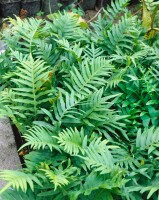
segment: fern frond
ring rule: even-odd
[[[22,61],[20,67],[17,67],[17,72],[16,70],[15,75],[19,78],[15,78],[11,80],[15,83],[16,83],[17,87],[12,89],[15,97],[12,100],[13,103],[17,103],[17,106],[14,106],[13,110],[18,110],[18,106],[24,107],[23,108],[26,115],[30,115],[33,114],[34,118],[36,118],[37,112],[40,108],[40,106],[44,104],[42,103],[48,102],[49,98],[47,96],[50,92],[50,88],[45,86],[45,84],[48,80],[49,83],[49,75],[48,68],[43,61],[37,60],[34,61],[32,57],[30,55],[30,60],[26,61],[26,60]]]
[[[49,151],[53,151],[53,149],[55,149],[59,151],[60,151],[59,146],[57,143],[57,141],[53,137],[53,133],[52,133],[48,130],[45,128],[38,126],[36,126],[31,129],[27,131],[27,132],[23,137],[25,138],[26,142],[21,148],[21,149],[27,146],[29,146],[34,149],[45,149],[47,147],[51,150]]]
[[[79,96],[78,94],[78,99],[76,96],[74,91],[71,91],[71,93],[64,91],[65,92],[61,92],[61,94],[53,108],[54,110],[55,119],[59,122],[66,124],[69,123],[75,123],[79,124],[81,122],[80,117],[83,113],[78,108],[77,110],[79,104],[84,98],[83,96]]]
[[[103,53],[103,52],[102,48],[95,48],[95,47],[94,43],[91,43],[91,47],[87,47],[85,50],[86,55],[84,56],[86,56],[91,60],[97,59],[96,58],[101,56]]]
[[[89,95],[87,99],[83,101],[79,109],[83,111],[83,115],[81,116],[81,120],[87,125],[94,127],[98,127],[98,125],[106,120],[108,120],[108,115],[109,115],[113,114],[114,110],[113,112],[110,108],[112,105],[114,100],[112,100],[114,98],[115,100],[115,96],[117,98],[119,94],[115,95],[111,95],[106,97],[103,95],[104,91],[103,87],[102,89],[99,90],[90,95]],[[111,102],[108,102],[109,98],[110,100],[111,98]]]
[[[68,185],[69,183],[68,178],[67,180],[67,175],[66,177],[63,173],[59,174],[56,173],[52,170],[47,170],[41,169],[42,172],[43,170],[46,176],[47,177],[48,177],[51,183],[53,183],[55,188],[53,189],[55,190],[58,188],[56,187],[61,187],[65,185]]]
[[[58,13],[53,14],[48,16],[49,18],[53,23],[49,23],[50,29],[51,34],[55,36],[56,38],[60,39],[64,38],[70,40],[74,40],[78,38],[81,32],[80,23],[78,19],[80,18],[78,16],[73,14],[74,13],[65,12],[64,14]]]
[[[159,182],[157,178],[156,181],[155,179],[152,183],[152,185],[146,187],[142,187],[141,191],[140,192],[142,193],[149,192],[147,196],[147,199],[150,199],[156,191],[159,191],[159,184],[158,186]]]
[[[76,179],[75,178],[74,173],[77,173],[78,169],[79,168],[73,167],[71,165],[70,159],[69,161],[68,159],[68,164],[66,168],[64,168],[62,164],[60,164],[58,170],[57,168],[47,169],[41,169],[49,179],[52,184],[53,182],[54,188],[54,192],[57,188],[58,187],[66,186],[70,183],[71,179],[72,181]]]
[[[49,168],[44,166],[48,166],[48,163],[54,166],[57,166],[59,162],[60,163],[65,163],[69,160],[68,159],[65,154],[61,154],[61,152],[54,151],[50,151],[50,149],[44,149],[46,150],[41,149],[39,150],[34,150],[29,152],[29,154],[27,154],[24,156],[25,160],[25,164],[27,168],[30,172],[34,172],[35,170],[43,168],[43,169],[47,169]]]
[[[42,24],[44,23],[43,20],[34,18],[30,18],[22,20],[18,17],[15,18],[17,19],[13,19],[9,18],[10,23],[13,25],[12,30],[12,35],[13,33],[12,39],[13,41],[15,35],[17,36],[19,41],[18,40],[18,45],[17,47],[16,45],[16,50],[24,52],[27,54],[32,53],[32,50],[35,45],[36,47],[36,42],[35,42],[38,37],[43,34]],[[5,41],[7,42],[8,40],[6,37]],[[13,51],[15,48],[15,47],[12,47]],[[5,38],[5,35],[4,36]]]
[[[108,5],[106,9],[107,10],[104,10],[105,15],[107,15],[104,17],[109,18],[110,21],[108,22],[111,24],[117,19],[118,19],[121,14],[121,13],[125,13],[129,11],[127,9],[126,7],[128,4],[130,0],[112,0],[110,6]]]
[[[59,46],[59,48],[63,49],[67,52],[70,53],[70,57],[72,56],[76,61],[81,62],[81,57],[83,50],[84,49],[79,46],[82,44],[78,43],[73,43],[73,45],[69,45],[71,44],[67,41],[69,40],[63,39],[59,39],[61,40],[55,40]]]
[[[98,122],[96,130],[100,130],[99,131],[100,132],[104,135],[105,135],[106,138],[111,139],[110,133],[113,133],[115,137],[119,137],[119,132],[122,133],[123,137],[124,136],[128,141],[129,139],[126,133],[124,120],[129,116],[127,115],[118,115],[117,111],[116,113],[112,111],[113,112],[107,112],[107,118],[106,120],[102,122]],[[118,131],[118,135],[117,133]],[[100,129],[99,128],[100,126]]]
[[[99,48],[99,44],[103,43],[101,44],[103,44],[105,39],[104,38],[105,34],[105,30],[106,28],[106,31],[109,26],[107,20],[100,15],[102,14],[99,14],[98,17],[97,21],[96,21],[92,23],[91,22],[91,26],[92,26],[94,31],[90,30],[91,31],[87,31],[89,32],[89,36],[91,35],[93,36],[89,39],[93,42],[91,43],[95,43]],[[104,35],[103,33],[104,31]],[[103,50],[103,47],[102,48]]]
[[[144,185],[130,186],[132,187],[128,188],[128,191],[131,192],[136,191],[140,191],[141,195],[142,194],[146,192],[148,194],[145,194],[145,198],[148,199],[152,198],[153,200],[153,196],[156,191],[159,191],[159,184],[158,177],[156,177],[151,183],[149,182],[146,186]],[[157,198],[158,197],[154,198],[157,199]]]
[[[0,193],[4,192],[6,190],[10,187],[12,187],[18,190],[20,189],[24,192],[28,191],[27,190],[28,185],[27,187],[28,184],[29,186],[33,192],[34,190],[34,183],[35,183],[40,186],[42,187],[42,185],[38,179],[35,175],[26,173],[19,171],[7,170],[3,170],[5,171],[0,171],[0,179],[7,181],[8,183],[5,187],[0,190]]]
[[[86,177],[85,183],[83,184],[83,188],[82,188],[85,195],[90,195],[92,191],[97,190],[102,186],[103,182],[103,180],[101,176],[97,175],[97,173],[93,171]]]
[[[85,162],[85,164],[86,164],[88,168],[94,168],[94,170],[100,172],[100,174],[105,174],[109,173],[114,166],[114,163],[113,158],[109,150],[107,149],[106,148],[104,152],[101,151],[97,153],[94,149],[93,147],[90,147],[88,148],[86,153],[87,157],[84,158]]]
[[[87,177],[84,184],[83,184],[81,192],[82,192],[87,196],[91,197],[91,199],[96,200],[100,199],[99,198],[99,197],[103,200],[104,200],[106,196],[109,199],[113,199],[113,195],[117,188],[119,189],[118,191],[118,193],[121,187],[124,186],[124,180],[122,179],[123,171],[122,173],[119,169],[115,169],[107,176],[108,175],[104,175],[104,176],[99,174],[94,171],[91,172]]]
[[[111,77],[107,80],[107,88],[111,88],[110,89],[114,88],[121,82],[127,82],[124,80],[124,76],[127,70],[126,67],[125,69],[121,69],[115,70],[115,72],[111,75],[113,76],[109,76]]]
[[[140,166],[140,162],[138,160],[141,158],[135,158],[133,154],[130,153],[126,150],[122,148],[118,149],[120,148],[116,149],[113,149],[112,153],[114,160],[117,165],[118,163],[120,167],[123,168],[129,169],[130,167],[133,171],[134,170],[138,167]]]
[[[21,190],[19,188],[18,192],[16,189],[9,189],[5,191],[0,195],[0,199],[1,198],[4,200],[14,200],[12,199],[21,200],[31,200],[29,199],[33,200],[36,200],[36,194],[30,190],[26,190],[28,191],[25,193]]]
[[[48,43],[48,41],[42,40],[38,40],[37,43],[36,49],[35,47],[32,52],[36,57],[36,58],[44,60],[47,64],[47,65],[54,66],[56,63],[61,52],[57,50],[57,47],[56,42]]]
[[[106,83],[105,77],[109,77],[109,76],[111,72],[110,72],[113,68],[113,67],[106,59],[101,57],[97,57],[96,59],[89,61],[87,58],[84,63],[82,61],[81,70],[76,69],[78,68],[73,67],[73,70],[69,73],[71,73],[71,79],[69,82],[65,82],[65,84],[71,92],[73,90],[78,94],[84,95],[86,96],[94,92],[95,90],[96,92],[98,88],[105,85]]]
[[[118,48],[122,50],[123,51],[127,51],[131,52],[133,49],[134,45],[134,41],[135,35],[133,35],[137,32],[135,26],[135,21],[136,19],[132,17],[133,18],[129,18],[125,15],[126,16],[122,16],[118,23],[113,25],[110,30],[107,31],[107,44],[106,48],[108,49],[108,53],[111,54],[118,51]]]
[[[13,49],[9,49],[11,50],[10,54],[13,58],[12,57],[14,64],[15,62],[18,66],[21,62],[27,62],[25,61],[29,60],[29,54],[26,54],[26,55],[21,52],[17,51],[14,51]]]
[[[114,134],[117,135],[115,129],[120,130],[127,139],[128,139],[124,132],[125,132],[123,128],[121,128],[125,126],[123,119],[124,119],[128,116],[124,115],[122,116],[118,115],[118,113],[112,109],[111,108],[117,100],[121,94],[112,95],[104,96],[103,91],[103,89],[101,89],[97,91],[90,95],[86,101],[84,101],[80,108],[80,109],[84,111],[83,115],[82,115],[81,119],[85,125],[89,126],[95,130],[97,130],[98,131],[100,127],[100,132],[103,132],[105,136],[104,130],[105,128],[105,131],[108,135],[109,132]],[[110,102],[108,101],[109,99],[110,101]]]
[[[90,126],[93,130],[97,130],[103,128],[103,129],[101,132],[105,129],[107,133],[110,132],[116,135],[117,135],[115,129],[120,130],[124,136],[124,137],[128,139],[123,128],[125,125],[123,120],[128,117],[126,115],[120,116],[117,112],[112,109],[111,108],[117,100],[121,94],[112,95],[104,96],[103,91],[105,90],[101,89],[97,91],[88,96],[88,98],[81,103],[80,108],[83,112],[84,113],[80,116],[81,122],[85,125]],[[109,99],[110,101],[110,102],[108,101]]]
[[[101,138],[97,139],[96,141],[96,139],[91,142],[89,146],[85,148],[85,156],[81,156],[79,155],[77,156],[81,158],[85,161],[85,165],[86,165],[88,169],[94,169],[94,171],[99,172],[101,174],[105,174],[110,173],[114,166],[114,160],[109,149],[110,148],[106,146],[107,141],[106,140],[102,141],[101,142]]]
[[[141,129],[138,130],[136,140],[136,147],[142,150],[147,149],[148,149],[148,153],[150,154],[153,150],[155,150],[155,145],[158,145],[159,141],[159,127],[155,128],[156,127],[150,127],[152,128],[148,128],[144,129],[143,133],[142,134]],[[153,147],[154,145],[154,148]]]
[[[71,127],[70,129],[63,130],[63,132],[59,133],[58,137],[56,137],[60,146],[62,146],[67,153],[77,155],[80,151],[83,155],[84,153],[83,142],[87,140],[87,136],[84,135],[84,131],[83,127],[79,132],[75,127],[74,131]]]

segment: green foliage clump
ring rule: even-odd
[[[25,144],[20,149],[29,148],[29,154],[25,155],[25,168],[18,171],[0,171],[0,178],[9,182],[0,192],[3,200],[21,199],[52,200],[84,200],[88,199],[95,200],[121,200],[137,200],[150,199],[157,200],[159,191],[159,154],[158,150],[159,144],[159,110],[158,106],[159,92],[159,52],[158,33],[149,39],[145,37],[147,30],[143,29],[141,20],[137,16],[133,16],[127,8],[128,0],[120,0],[113,2],[103,11],[103,15],[99,15],[98,20],[89,25],[75,13],[61,13],[51,14],[48,20],[38,20],[33,18],[22,20],[18,18],[10,20],[10,28],[3,31],[3,39],[8,47],[5,53],[0,56],[1,77],[0,98],[0,115],[9,117],[19,130],[25,140]]]

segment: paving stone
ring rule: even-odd
[[[14,136],[10,123],[9,119],[0,119],[0,170],[9,169],[11,170],[16,169],[20,169],[21,167],[21,165],[17,151],[17,149]],[[1,180],[0,181],[0,188],[4,186],[5,183]]]

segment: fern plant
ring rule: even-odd
[[[129,200],[158,199],[158,171],[159,167],[158,160],[158,125],[158,100],[159,96],[158,69],[159,58],[157,34],[150,43],[145,37],[146,32],[142,26],[142,21],[135,16],[126,8],[127,0],[114,1],[103,11],[103,15],[99,15],[98,20],[90,24],[90,28],[84,20],[85,27],[81,23],[81,18],[76,14],[64,12],[48,15],[49,20],[26,19],[22,21],[18,18],[10,20],[11,31],[6,30],[2,35],[8,47],[5,53],[1,55],[2,61],[0,65],[1,69],[1,82],[2,86],[0,90],[0,116],[8,116],[17,127],[24,137],[25,143],[19,150],[27,148],[29,152],[24,157],[26,167],[19,171],[0,171],[0,178],[9,182],[1,191],[1,199],[6,200],[11,199],[62,200],[71,200],[102,199]]]

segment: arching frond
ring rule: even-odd
[[[101,173],[99,174],[105,174],[110,173],[112,169],[114,166],[114,160],[108,147],[109,146],[106,146],[107,141],[106,140],[102,141],[101,142],[101,138],[98,139],[100,140],[96,140],[96,139],[91,142],[89,146],[85,148],[85,155],[83,156],[78,155],[78,157],[82,158],[85,162],[85,166],[86,165],[88,169],[95,169],[93,170]]]
[[[87,138],[88,137],[84,135],[84,132],[83,127],[79,132],[75,127],[74,131],[71,127],[70,129],[63,130],[63,132],[59,133],[58,137],[56,137],[58,141],[58,143],[65,149],[63,150],[70,154],[74,154],[76,155],[80,152],[84,153],[84,149],[83,146],[84,140],[86,143]]]
[[[19,66],[14,74],[15,74],[17,78],[13,78],[12,81],[16,84],[16,88],[13,88],[8,94],[13,97],[11,98],[8,96],[5,97],[5,89],[3,93],[2,91],[3,102],[7,102],[7,106],[8,104],[12,108],[14,112],[19,112],[23,110],[23,113],[25,113],[25,116],[32,117],[30,118],[36,119],[37,113],[40,108],[44,103],[49,101],[48,95],[50,92],[50,84],[49,86],[45,86],[46,81],[49,84],[50,79],[49,74],[48,68],[43,61],[39,60],[34,60],[30,55],[30,59],[27,61],[25,60],[20,62],[20,68]]]
[[[90,61],[87,59],[83,62],[81,66],[81,70],[78,70],[77,67],[73,67],[73,70],[69,73],[71,73],[71,80],[68,82],[66,83],[65,81],[66,86],[71,90],[73,90],[78,94],[84,95],[86,96],[94,92],[95,90],[96,92],[98,88],[105,85],[106,83],[105,77],[109,77],[110,74],[113,67],[106,59],[101,57],[97,57],[97,58]]]
[[[43,34],[42,23],[43,25],[43,21],[41,18],[40,20],[35,18],[30,18],[22,20],[18,17],[16,17],[16,19],[9,18],[10,23],[13,25],[12,30],[12,34],[11,41],[9,41],[8,38],[5,38],[5,41],[10,43],[10,42],[15,39],[14,36],[15,34],[18,40],[17,46],[11,46],[14,51],[15,47],[16,47],[16,50],[21,51],[21,50],[27,54],[31,53],[34,46],[36,46],[36,38]],[[4,37],[6,36],[4,33]],[[6,44],[9,46],[11,45]]]
[[[120,21],[119,22],[119,23],[113,25],[110,30],[107,31],[107,38],[106,45],[106,49],[108,49],[108,53],[110,54],[118,51],[118,49],[122,49],[122,51],[132,51],[135,43],[134,42],[135,35],[136,31],[135,26],[135,18],[129,18],[125,15],[126,16],[122,16]]]
[[[80,117],[82,114],[82,110],[81,112],[78,108],[79,103],[85,98],[82,95],[77,98],[74,91],[71,91],[71,93],[65,92],[61,92],[60,96],[57,101],[53,108],[54,108],[54,112],[55,118],[57,121],[65,124],[70,123],[76,123],[78,124],[82,121],[80,121]]]
[[[50,23],[48,22],[50,26],[50,31],[56,38],[60,39],[64,38],[69,40],[73,40],[79,37],[79,35],[81,32],[79,19],[78,15],[72,14],[74,13],[65,12],[64,14],[58,13],[53,14],[48,16],[50,20],[52,20],[53,23]]]
[[[23,147],[29,146],[34,149],[45,149],[47,146],[52,152],[53,150],[54,149],[55,149],[59,151],[60,151],[59,147],[56,140],[53,137],[54,134],[50,132],[50,131],[45,128],[38,126],[36,126],[31,129],[27,131],[27,132],[23,137],[25,138],[26,142],[21,148],[25,148]]]
[[[89,126],[96,127],[98,127],[98,125],[104,123],[107,119],[108,121],[108,115],[112,115],[115,114],[113,110],[110,109],[110,108],[112,105],[112,100],[113,102],[116,96],[116,98],[121,94],[107,96],[107,97],[103,95],[104,91],[103,88],[99,90],[98,90],[90,95],[89,95],[87,99],[83,101],[79,109],[83,111],[83,115],[81,117],[81,121],[82,119],[83,123]],[[109,100],[110,100],[110,102],[106,102]],[[113,124],[113,121],[112,122]]]
[[[18,191],[15,189],[9,189],[5,191],[0,195],[0,197],[4,200],[14,200],[12,199],[17,200],[22,200],[22,199],[28,200],[32,199],[30,200],[36,200],[36,194],[30,190],[28,188],[27,193],[25,193],[19,189]]]
[[[21,133],[23,133],[23,132],[25,129],[25,127],[24,127],[22,122],[17,119],[19,118],[25,120],[26,118],[27,117],[23,114],[19,112],[14,112],[10,106],[4,105],[3,104],[2,109],[0,106],[0,117],[9,117],[16,126]]]
[[[27,183],[33,192],[34,190],[34,182],[42,187],[41,183],[40,182],[36,176],[32,174],[25,173],[20,171],[6,170],[3,171],[0,171],[0,179],[7,181],[8,183],[5,187],[0,190],[0,194],[1,193],[10,187],[16,188],[17,190],[21,189],[24,192],[28,191],[27,190],[27,186],[28,188]]]

